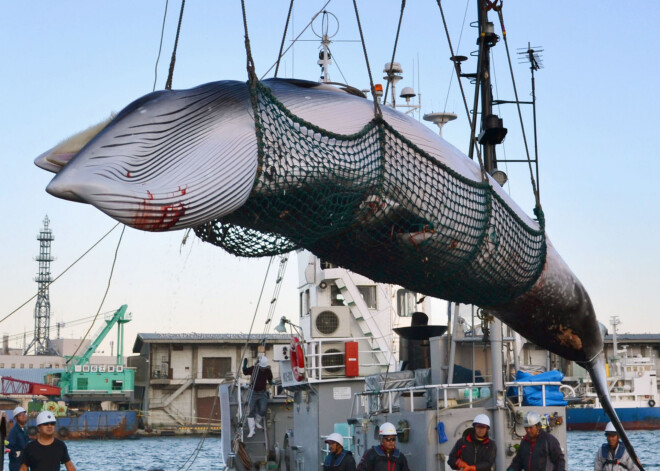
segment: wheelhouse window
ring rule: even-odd
[[[377,291],[376,286],[372,285],[358,285],[357,288],[366,304],[369,309],[377,309]]]

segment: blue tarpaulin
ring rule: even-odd
[[[555,370],[541,373],[533,375],[533,374],[517,370],[516,377],[517,382],[558,382],[562,380],[564,376],[562,372]],[[539,406],[543,404],[542,386],[527,386],[523,388],[523,405],[535,406]],[[559,386],[545,386],[545,401],[546,405],[559,405],[564,406],[568,403],[564,398],[563,394],[559,391]],[[517,388],[510,388],[509,395],[518,395]]]

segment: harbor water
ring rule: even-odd
[[[165,471],[192,470],[220,470],[221,457],[219,437],[207,437],[204,441],[199,437],[179,437],[146,438],[118,441],[102,440],[71,441],[67,442],[72,459],[79,471],[147,471],[151,469],[161,469]],[[573,471],[592,471],[597,448],[605,441],[602,432],[568,432],[568,470]],[[657,448],[660,441],[660,431],[637,431],[629,434],[631,440],[643,462],[647,471],[660,471],[660,453]],[[5,461],[5,470],[9,469]]]

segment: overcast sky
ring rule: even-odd
[[[506,2],[503,13],[512,54],[529,43],[543,47],[543,68],[536,75],[541,197],[550,238],[591,295],[600,322],[619,315],[623,332],[660,332],[655,295],[658,288],[658,217],[652,210],[658,202],[660,166],[657,155],[658,61],[657,4],[649,0],[636,2]],[[0,136],[4,182],[0,190],[4,204],[0,242],[0,317],[4,317],[36,293],[38,242],[34,239],[47,213],[55,235],[52,270],[55,277],[116,224],[91,206],[59,200],[43,191],[52,175],[33,166],[34,158],[64,138],[100,120],[152,90],[165,1],[89,1],[4,2],[0,23],[1,92]],[[182,247],[183,232],[153,234],[125,229],[104,313],[127,303],[135,319],[127,325],[126,350],[130,350],[137,332],[248,332],[269,260],[241,260],[191,236]],[[436,1],[407,2],[396,60],[403,64],[405,78],[398,87],[413,86],[422,94],[422,112],[453,110],[460,118],[446,127],[443,137],[465,151],[469,129],[449,60],[450,55]],[[240,2],[190,0],[186,4],[173,83],[175,88],[187,88],[213,80],[246,78]],[[50,288],[52,324],[84,318],[96,313],[106,288],[121,228],[117,229]],[[330,78],[364,89],[369,85],[364,59],[359,39],[351,1],[335,0],[327,7],[341,22],[332,48],[336,64]],[[249,30],[258,74],[263,75],[276,59],[289,1],[247,1]],[[400,2],[358,1],[371,68],[379,82],[384,62],[390,61],[400,6]],[[318,44],[310,30],[283,60],[280,75],[312,80],[319,79]],[[475,30],[469,26],[477,10],[473,2],[445,2],[451,37],[458,54],[469,56],[475,48]],[[178,17],[179,2],[170,2],[156,87],[164,88]],[[531,214],[533,202],[526,168],[512,163],[506,169],[513,183],[507,188],[523,209]],[[297,274],[295,255],[289,265],[276,316],[297,316]],[[34,300],[0,325],[0,332],[17,335],[34,330]],[[494,50],[494,86],[499,99],[512,99],[502,43]],[[499,111],[511,131],[500,157],[523,158],[515,116],[508,110]],[[288,39],[298,34],[324,2],[297,2]],[[513,64],[522,99],[529,99],[530,81],[528,66]],[[271,277],[265,288],[265,302],[254,329],[261,333],[274,282]],[[64,326],[63,336],[82,336],[88,324]],[[466,72],[475,69],[473,58],[463,65]],[[491,14],[499,35],[500,22]]]

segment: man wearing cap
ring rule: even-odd
[[[512,462],[508,467],[508,471],[534,471],[538,470],[559,471],[566,471],[566,466],[565,457],[558,440],[551,434],[544,431],[541,422],[541,417],[536,411],[530,411],[524,416],[523,423],[526,433],[522,440],[515,456]]]
[[[611,421],[606,425],[605,432],[607,443],[603,444],[596,455],[594,471],[631,471],[637,469],[632,459],[623,445],[619,441],[619,435]]]
[[[328,444],[330,452],[326,458],[323,465],[323,471],[356,471],[356,463],[351,451],[344,450],[343,446],[344,440],[342,435],[338,433],[331,433],[324,442]]]
[[[490,426],[490,420],[488,416],[484,414],[479,414],[474,419],[472,423],[473,427],[469,428],[464,432],[462,437],[458,440],[449,454],[448,463],[452,469],[456,470],[473,471],[487,471],[491,470],[495,463],[497,450],[495,442],[489,438],[488,434]]]
[[[380,444],[369,449],[363,456],[357,467],[357,471],[410,471],[408,465],[406,457],[396,447],[397,432],[395,427],[392,423],[386,422],[379,427]]]
[[[55,438],[55,428],[56,420],[53,414],[47,410],[38,415],[36,423],[38,431],[37,438],[26,445],[23,455],[23,461],[20,467],[20,471],[60,471],[60,464],[64,464],[67,471],[77,471],[69,456],[67,448],[63,441]]]
[[[18,471],[21,465],[23,452],[29,440],[26,430],[27,416],[26,410],[22,407],[18,406],[13,411],[13,416],[14,424],[10,431],[8,436],[9,460],[9,471]]]

